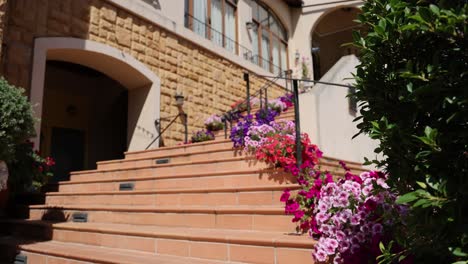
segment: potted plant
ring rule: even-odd
[[[207,118],[204,123],[207,130],[214,132],[214,131],[218,131],[224,129],[224,124],[220,116],[214,114]]]
[[[31,104],[29,103],[27,98],[24,94],[24,90],[9,84],[4,78],[0,78],[0,210],[4,209],[8,199],[8,183],[9,171],[7,165],[15,159],[15,156],[18,145],[34,135],[34,121]]]
[[[201,130],[193,134],[191,142],[194,143],[207,141],[212,140],[216,139],[215,138],[214,134],[210,131],[206,130]]]

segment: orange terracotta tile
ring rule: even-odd
[[[179,240],[159,239],[156,241],[157,249],[156,253],[160,254],[164,254],[171,255],[188,257],[189,256],[189,252],[190,242],[186,241]]]
[[[274,252],[274,248],[268,247],[257,247],[253,246],[235,245],[230,245],[230,261],[234,261],[252,263],[256,263],[269,264],[274,263],[275,259]]]

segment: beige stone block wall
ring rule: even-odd
[[[6,55],[3,62],[5,77],[14,84],[29,89],[31,76],[31,62],[35,37],[57,36],[83,38],[106,44],[130,54],[148,66],[161,80],[161,117],[175,116],[178,112],[174,98],[176,91],[182,92],[186,98],[185,110],[189,116],[189,133],[203,128],[203,120],[213,113],[220,113],[229,109],[231,104],[245,96],[245,83],[243,79],[243,68],[191,42],[161,28],[157,25],[119,8],[104,0],[18,0],[10,2],[9,24],[5,33]],[[183,125],[177,121],[165,134],[163,138],[166,145],[173,145],[183,140]],[[251,89],[255,92],[267,80],[251,76]],[[283,93],[278,87],[270,87],[270,97],[276,97]],[[167,121],[162,123],[163,127],[169,123]]]

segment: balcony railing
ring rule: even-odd
[[[270,72],[277,74],[281,72],[281,68],[278,66],[273,64],[271,60],[267,60],[263,58],[258,55],[254,55],[251,50],[243,46],[236,41],[226,36],[226,35],[210,26],[210,25],[196,18],[189,13],[185,13],[185,27],[191,30],[197,34],[205,38],[211,40],[215,44],[226,49],[227,50],[232,53],[238,55],[242,57],[246,60],[251,62],[261,67]]]

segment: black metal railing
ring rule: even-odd
[[[214,28],[209,24],[205,22],[200,20],[189,13],[185,13],[185,27],[191,30],[197,34],[205,38],[210,40],[218,46],[222,47],[229,51],[242,57],[246,60],[259,66],[263,68],[268,71],[276,74],[281,72],[281,67],[277,66],[273,62],[262,57],[257,54],[253,54],[251,50],[242,45],[235,40],[227,36],[220,31]]]
[[[276,65],[270,60],[268,60],[262,57],[257,54],[252,56],[252,60],[251,60],[253,63],[274,74],[280,74],[282,70],[281,67],[280,67]]]
[[[205,38],[210,40],[217,45],[224,48],[229,51],[235,54],[240,55],[247,59],[251,56],[251,51],[247,48],[243,46],[233,39],[227,36],[220,31],[214,28],[210,25],[205,22],[198,19],[188,13],[185,13],[185,27],[190,29],[197,34]]]
[[[188,115],[184,112],[179,112],[179,114],[178,114],[172,118],[167,126],[161,131],[161,121],[168,121],[170,117],[163,118],[157,119],[155,121],[155,127],[158,134],[156,138],[152,140],[150,144],[145,148],[145,150],[149,149],[157,140],[161,138],[161,137],[168,128],[180,117],[184,126],[184,143],[187,144],[188,142]]]
[[[270,87],[279,80],[284,80],[286,83],[286,88],[279,86],[282,88],[288,93],[292,93],[292,96],[294,108],[294,120],[296,133],[295,137],[296,153],[296,158],[298,169],[301,170],[302,160],[302,151],[301,130],[299,106],[299,82],[309,82],[341,87],[350,88],[354,88],[353,86],[349,85],[305,79],[292,78],[290,69],[281,73],[277,76],[271,76],[255,75],[260,78],[265,78],[269,81],[261,87],[255,94],[251,94],[250,87],[250,73],[244,73],[244,80],[246,83],[246,98],[243,102],[247,102],[247,114],[250,115],[250,104],[251,98],[260,95],[261,108],[263,107],[268,108],[268,88]],[[224,122],[225,130],[225,138],[227,138],[227,121],[229,121],[232,130],[232,120],[228,117],[240,109],[234,109],[223,114],[222,118]],[[292,83],[291,90],[287,88],[288,81]],[[265,100],[263,104],[262,98]]]

